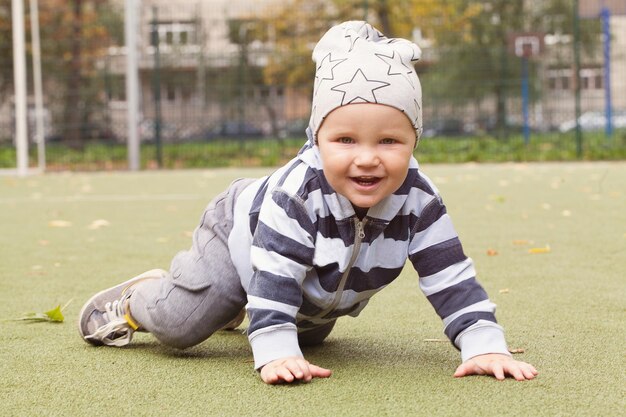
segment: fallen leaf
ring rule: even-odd
[[[488,249],[487,251],[487,255],[490,256],[494,256],[498,255],[498,252],[496,250],[492,249]]]
[[[551,252],[551,249],[549,245],[544,246],[546,247],[537,247],[531,248],[527,251],[531,254],[542,254]]]
[[[48,226],[51,227],[56,228],[60,228],[71,227],[72,225],[72,223],[68,221],[62,220],[51,220],[53,221],[49,221]]]
[[[104,219],[99,219],[92,221],[92,222],[88,227],[88,229],[92,230],[96,230],[101,228],[110,226],[110,222]]]
[[[525,351],[525,349],[521,348],[517,348],[513,349],[508,349],[511,354],[517,354],[524,353]]]
[[[507,288],[503,289],[500,289],[499,292],[501,294],[506,294],[510,292],[511,291]]]
[[[43,313],[33,312],[23,313],[25,314],[21,317],[13,320],[15,321],[22,321],[45,322],[54,322],[59,323],[64,321],[64,316],[61,312],[72,302],[72,298],[62,307],[59,305],[52,309],[48,311]]]
[[[423,339],[424,342],[448,342],[448,340],[444,339],[432,339],[426,338],[428,339]]]

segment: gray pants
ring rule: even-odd
[[[231,259],[228,248],[228,238],[233,225],[233,209],[237,197],[254,179],[239,179],[232,183],[230,187],[211,201],[204,212],[200,223],[194,232],[192,247],[187,251],[179,252],[172,260],[169,274],[164,278],[143,281],[134,286],[130,302],[131,315],[140,324],[141,328],[151,333],[163,344],[182,349],[202,342],[237,316],[247,303],[246,295]],[[300,345],[311,345],[321,343],[328,335],[334,326],[334,322],[299,334]]]

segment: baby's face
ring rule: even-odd
[[[332,111],[325,119],[318,131],[317,139],[326,178],[335,191],[343,195],[357,207],[370,208],[397,190],[402,184],[407,176],[409,163],[416,140],[415,131],[409,120],[400,110],[386,105],[364,103],[342,106]]]

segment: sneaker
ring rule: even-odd
[[[89,343],[96,346],[104,345],[121,347],[130,343],[134,332],[140,327],[128,313],[128,300],[132,294],[131,287],[141,281],[149,279],[160,279],[166,276],[167,272],[159,269],[155,269],[146,272],[118,285],[100,292],[89,299],[82,308],[79,314],[78,329],[82,338]]]

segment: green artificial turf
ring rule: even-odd
[[[44,312],[74,299],[64,311],[65,323],[0,322],[0,416],[67,416],[100,415],[115,416],[278,415],[341,416],[347,415],[556,416],[625,416],[625,382],[626,162],[592,163],[424,165],[423,169],[439,187],[468,255],[475,259],[480,280],[498,306],[498,320],[506,329],[510,348],[525,350],[514,357],[535,364],[541,374],[532,382],[500,381],[487,377],[452,378],[460,354],[446,342],[430,341],[444,338],[440,321],[419,290],[416,274],[408,266],[399,279],[374,298],[358,319],[342,318],[325,344],[304,351],[309,361],[334,370],[332,378],[291,386],[265,386],[253,370],[247,338],[239,332],[220,332],[196,347],[181,352],[159,345],[149,334],[138,334],[128,348],[91,347],[80,339],[75,324],[82,303],[96,292],[153,267],[167,268],[172,255],[190,245],[190,235],[206,203],[235,177],[260,175],[270,170],[228,170],[46,175],[24,178],[0,177],[0,318],[17,318],[25,312]],[[530,254],[529,249],[549,246],[550,253]],[[108,225],[89,229],[95,220],[106,220]]]

